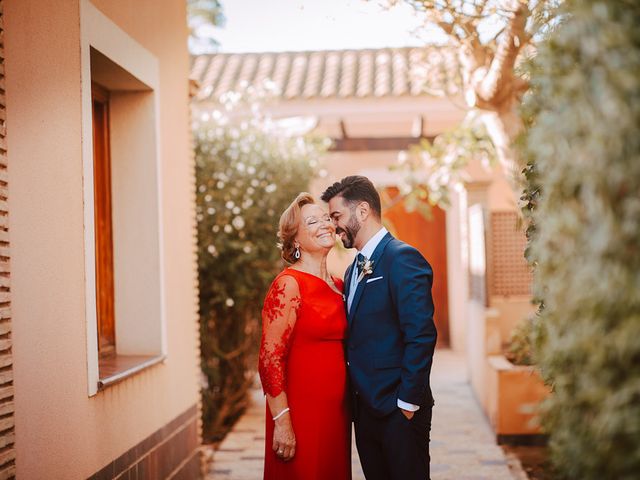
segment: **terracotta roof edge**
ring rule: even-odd
[[[416,46],[388,47],[352,49],[348,48],[344,49],[312,50],[298,50],[276,51],[258,51],[236,52],[217,52],[197,54],[192,54],[191,57],[216,56],[222,55],[226,56],[237,55],[272,55],[287,54],[291,55],[302,54],[325,53],[323,54],[334,53],[355,52],[357,53],[391,51],[399,51],[417,49],[427,49],[431,48],[444,49],[451,48],[445,45],[417,45]]]

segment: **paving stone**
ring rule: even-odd
[[[506,465],[508,461],[504,460],[482,460],[480,461],[482,465]]]

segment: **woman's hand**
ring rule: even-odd
[[[279,458],[285,461],[291,460],[295,454],[296,441],[289,413],[287,412],[286,414],[276,420],[275,423],[273,441],[273,449]]]

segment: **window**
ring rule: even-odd
[[[159,76],[158,59],[124,32],[87,0],[83,0],[81,11],[82,130],[83,143],[85,307],[86,323],[88,395],[93,396],[101,390],[165,360],[167,353],[162,236],[162,218],[161,161],[158,142]]]
[[[481,204],[473,204],[468,208],[469,262],[469,286],[470,298],[488,307],[486,291],[486,260],[485,237],[485,214]]]

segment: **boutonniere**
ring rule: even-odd
[[[357,283],[358,283],[366,276],[371,274],[373,271],[373,267],[374,261],[370,260],[365,257],[364,261],[358,262],[358,267],[360,271],[359,278],[358,276]]]

